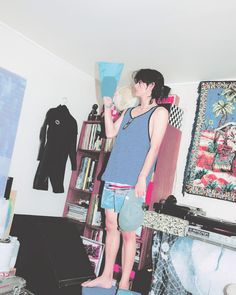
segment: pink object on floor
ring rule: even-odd
[[[114,264],[113,269],[114,272],[118,273],[122,271],[122,269],[120,265],[118,264]],[[132,279],[132,281],[135,277],[135,271],[131,271],[130,275],[130,279]]]

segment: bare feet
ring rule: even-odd
[[[101,276],[99,277],[95,278],[97,279],[87,281],[81,284],[84,287],[96,287],[107,288],[111,288],[112,286],[112,280],[107,278],[108,277]]]

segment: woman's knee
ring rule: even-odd
[[[134,231],[130,232],[122,232],[123,242],[124,240],[124,242],[133,240],[136,241],[136,232]]]
[[[117,224],[117,212],[116,214],[113,210],[109,209],[106,209],[105,212],[105,224],[106,228],[104,228],[108,231],[115,230],[117,230],[118,225]]]
[[[107,218],[106,219],[105,223],[106,225],[106,230],[108,231],[117,230],[117,221],[113,219]]]

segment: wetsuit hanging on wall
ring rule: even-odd
[[[65,105],[59,105],[58,107],[49,109],[46,115],[46,117],[40,132],[40,147],[38,157],[39,163],[36,174],[34,179],[33,188],[40,190],[48,190],[48,178],[50,180],[54,193],[64,193],[64,186],[63,186],[66,163],[69,155],[71,164],[72,170],[76,170],[76,153],[77,131],[77,123]]]

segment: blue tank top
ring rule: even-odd
[[[149,123],[152,114],[158,106],[155,106],[146,112],[138,116],[132,117],[131,113],[133,108],[128,109],[125,114],[123,119],[116,139],[112,149],[111,154],[106,167],[105,171],[102,176],[102,180],[108,182],[112,182],[126,184],[134,186],[136,185],[139,175],[144,164],[145,159],[150,147]],[[151,169],[147,178],[147,184],[149,181],[153,171],[154,165]]]

